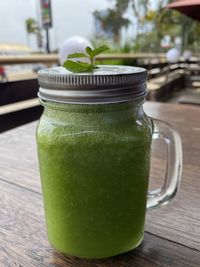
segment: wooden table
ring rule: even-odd
[[[146,229],[144,241],[137,249],[126,254],[104,260],[87,261],[87,260],[66,256],[57,252],[52,248],[47,240],[43,210],[42,200],[37,161],[37,157],[35,139],[35,133],[36,123],[28,124],[1,134],[0,139],[0,267],[7,267],[13,266],[24,267],[30,267],[35,266],[39,267],[48,266],[57,267],[61,266],[74,267],[103,267],[107,266],[120,267],[171,266],[169,267],[182,266],[186,267],[193,266],[200,266],[200,107],[169,104],[147,103],[145,109],[148,115],[168,121],[178,129],[182,136],[184,153],[184,161],[182,183],[178,194],[175,200],[166,206],[154,211],[148,212],[146,222]],[[159,144],[159,149],[155,149],[152,161],[152,169],[151,174],[154,179],[154,183],[159,182],[163,176],[163,167],[165,162]]]

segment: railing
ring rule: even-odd
[[[53,64],[57,64],[59,63],[58,54],[34,54],[30,55],[0,55],[0,65],[15,64],[23,64],[36,63]],[[162,63],[166,63],[166,55],[163,53],[113,53],[111,54],[103,54],[97,57],[98,61],[106,60],[144,60],[142,61],[147,62],[151,61],[153,63],[158,62]],[[191,62],[192,61],[198,62],[200,59],[198,55],[195,56],[191,58]],[[183,58],[182,57],[180,61],[184,62]]]
[[[14,56],[9,55],[5,56],[4,55],[0,55],[0,65],[21,64],[37,63],[52,64],[58,64],[59,62],[58,58],[58,54],[48,54],[50,55],[42,54],[36,54],[32,55],[18,55],[20,56],[14,55]],[[97,59],[101,61],[102,60],[130,60],[136,59],[136,60],[140,59],[147,60],[157,59],[163,62],[165,61],[165,55],[163,54],[150,54],[145,53],[127,54],[128,53],[121,54],[123,53],[119,54],[115,53],[117,54],[105,54],[97,57]]]
[[[161,75],[167,74],[167,73],[175,70],[176,69],[185,68],[189,65],[194,64],[199,64],[200,60],[197,56],[191,58],[190,62],[186,62],[182,57],[177,64],[168,64],[165,54],[161,53],[156,54],[154,53],[119,53],[121,54],[115,53],[117,54],[104,54],[97,57],[97,60],[101,62],[103,61],[110,62],[108,61],[122,60],[123,64],[132,65],[136,65],[141,66],[149,70],[149,79],[157,77]],[[6,56],[0,55],[0,65],[11,65],[30,64],[34,64],[41,63],[49,67],[54,64],[59,64],[58,54],[48,54],[50,55],[42,54],[33,54],[35,55],[13,56]]]

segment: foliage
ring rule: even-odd
[[[25,19],[27,20],[25,21],[27,33],[32,33],[36,34],[37,33],[39,29],[37,21],[33,18],[27,18],[29,19]]]
[[[108,29],[112,31],[115,37],[113,42],[117,43],[121,52],[159,52],[163,52],[167,49],[161,47],[161,39],[168,34],[171,38],[171,46],[175,45],[174,41],[176,37],[182,37],[182,50],[189,49],[199,49],[199,45],[198,36],[200,36],[200,23],[174,10],[168,10],[165,8],[168,3],[173,2],[173,0],[163,0],[157,1],[157,6],[152,9],[152,0],[115,0],[115,4],[113,8],[108,10],[108,14],[105,18],[101,18],[104,29]],[[120,32],[123,27],[133,26],[129,20],[127,20],[124,16],[128,8],[135,18],[137,29],[136,35],[134,39],[126,41],[123,47],[120,47]],[[98,16],[101,12],[96,11],[95,14]]]
[[[193,44],[196,40],[200,33],[200,23],[182,14],[177,11],[171,10],[163,10],[163,11],[157,20],[157,26],[158,32],[160,37],[163,37],[165,35],[170,35],[173,41],[177,36],[183,37],[182,38],[182,50],[188,49],[189,47],[191,48]]]
[[[130,23],[129,19],[125,18],[123,16],[128,7],[129,3],[129,0],[116,0],[116,2],[114,7],[112,10],[111,8],[107,9],[107,13],[104,15],[102,15],[102,13],[98,11],[96,11],[93,13],[96,18],[100,21],[105,31],[110,31],[113,33],[114,39],[114,43],[115,41],[118,45],[120,40],[121,29],[124,27],[128,27],[128,26]]]
[[[32,34],[36,35],[37,39],[37,43],[39,48],[43,47],[42,46],[42,37],[41,28],[39,26],[37,21],[33,18],[27,18],[25,22],[27,34],[27,39],[29,46],[30,44],[30,42],[29,35]]]
[[[92,72],[93,70],[98,68],[98,67],[95,62],[95,57],[99,55],[105,51],[110,49],[107,46],[103,45],[93,49],[90,47],[86,47],[85,49],[85,53],[79,52],[71,54],[68,55],[67,59],[64,63],[63,66],[70,71],[75,73],[88,72]],[[78,58],[84,58],[89,59],[90,63],[78,61],[73,61],[70,59],[76,59]]]
[[[148,0],[130,0],[134,15],[137,17],[138,21],[138,22],[143,24],[145,21],[145,19],[143,18],[147,17],[147,14],[150,10],[150,1]]]

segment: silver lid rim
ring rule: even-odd
[[[42,70],[38,72],[38,79],[40,87],[38,96],[41,100],[62,103],[93,104],[110,103],[125,102],[143,97],[145,97],[147,93],[146,86],[147,74],[147,70],[139,67],[104,65],[97,69],[94,73],[82,73],[74,74],[61,67]]]
[[[136,86],[125,87],[113,89],[93,90],[55,90],[51,90],[44,88],[40,87],[38,95],[41,99],[49,101],[57,102],[62,103],[81,103],[85,104],[94,103],[111,103],[123,101],[127,101],[140,98],[141,97],[145,97],[146,95],[146,83],[143,83]],[[138,89],[134,91],[134,87]]]
[[[125,99],[119,99],[105,100],[105,99],[100,102],[94,101],[95,102],[87,101],[89,102],[85,101],[86,102],[80,101],[82,102],[69,100],[64,101],[62,100],[52,99],[45,97],[39,92],[37,93],[38,97],[41,102],[50,102],[60,104],[67,104],[84,105],[97,105],[110,104],[123,103],[133,101],[138,101],[140,99],[144,99],[146,97],[147,93],[146,93],[142,96],[135,97],[135,96],[130,97]]]

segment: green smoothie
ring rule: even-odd
[[[56,249],[71,255],[88,258],[105,258],[129,251],[137,246],[143,238],[147,196],[150,160],[150,149],[152,132],[151,123],[142,110],[142,102],[134,102],[111,104],[89,105],[72,104],[66,105],[44,102],[45,110],[40,120],[37,131],[38,150],[46,220],[49,240]]]

